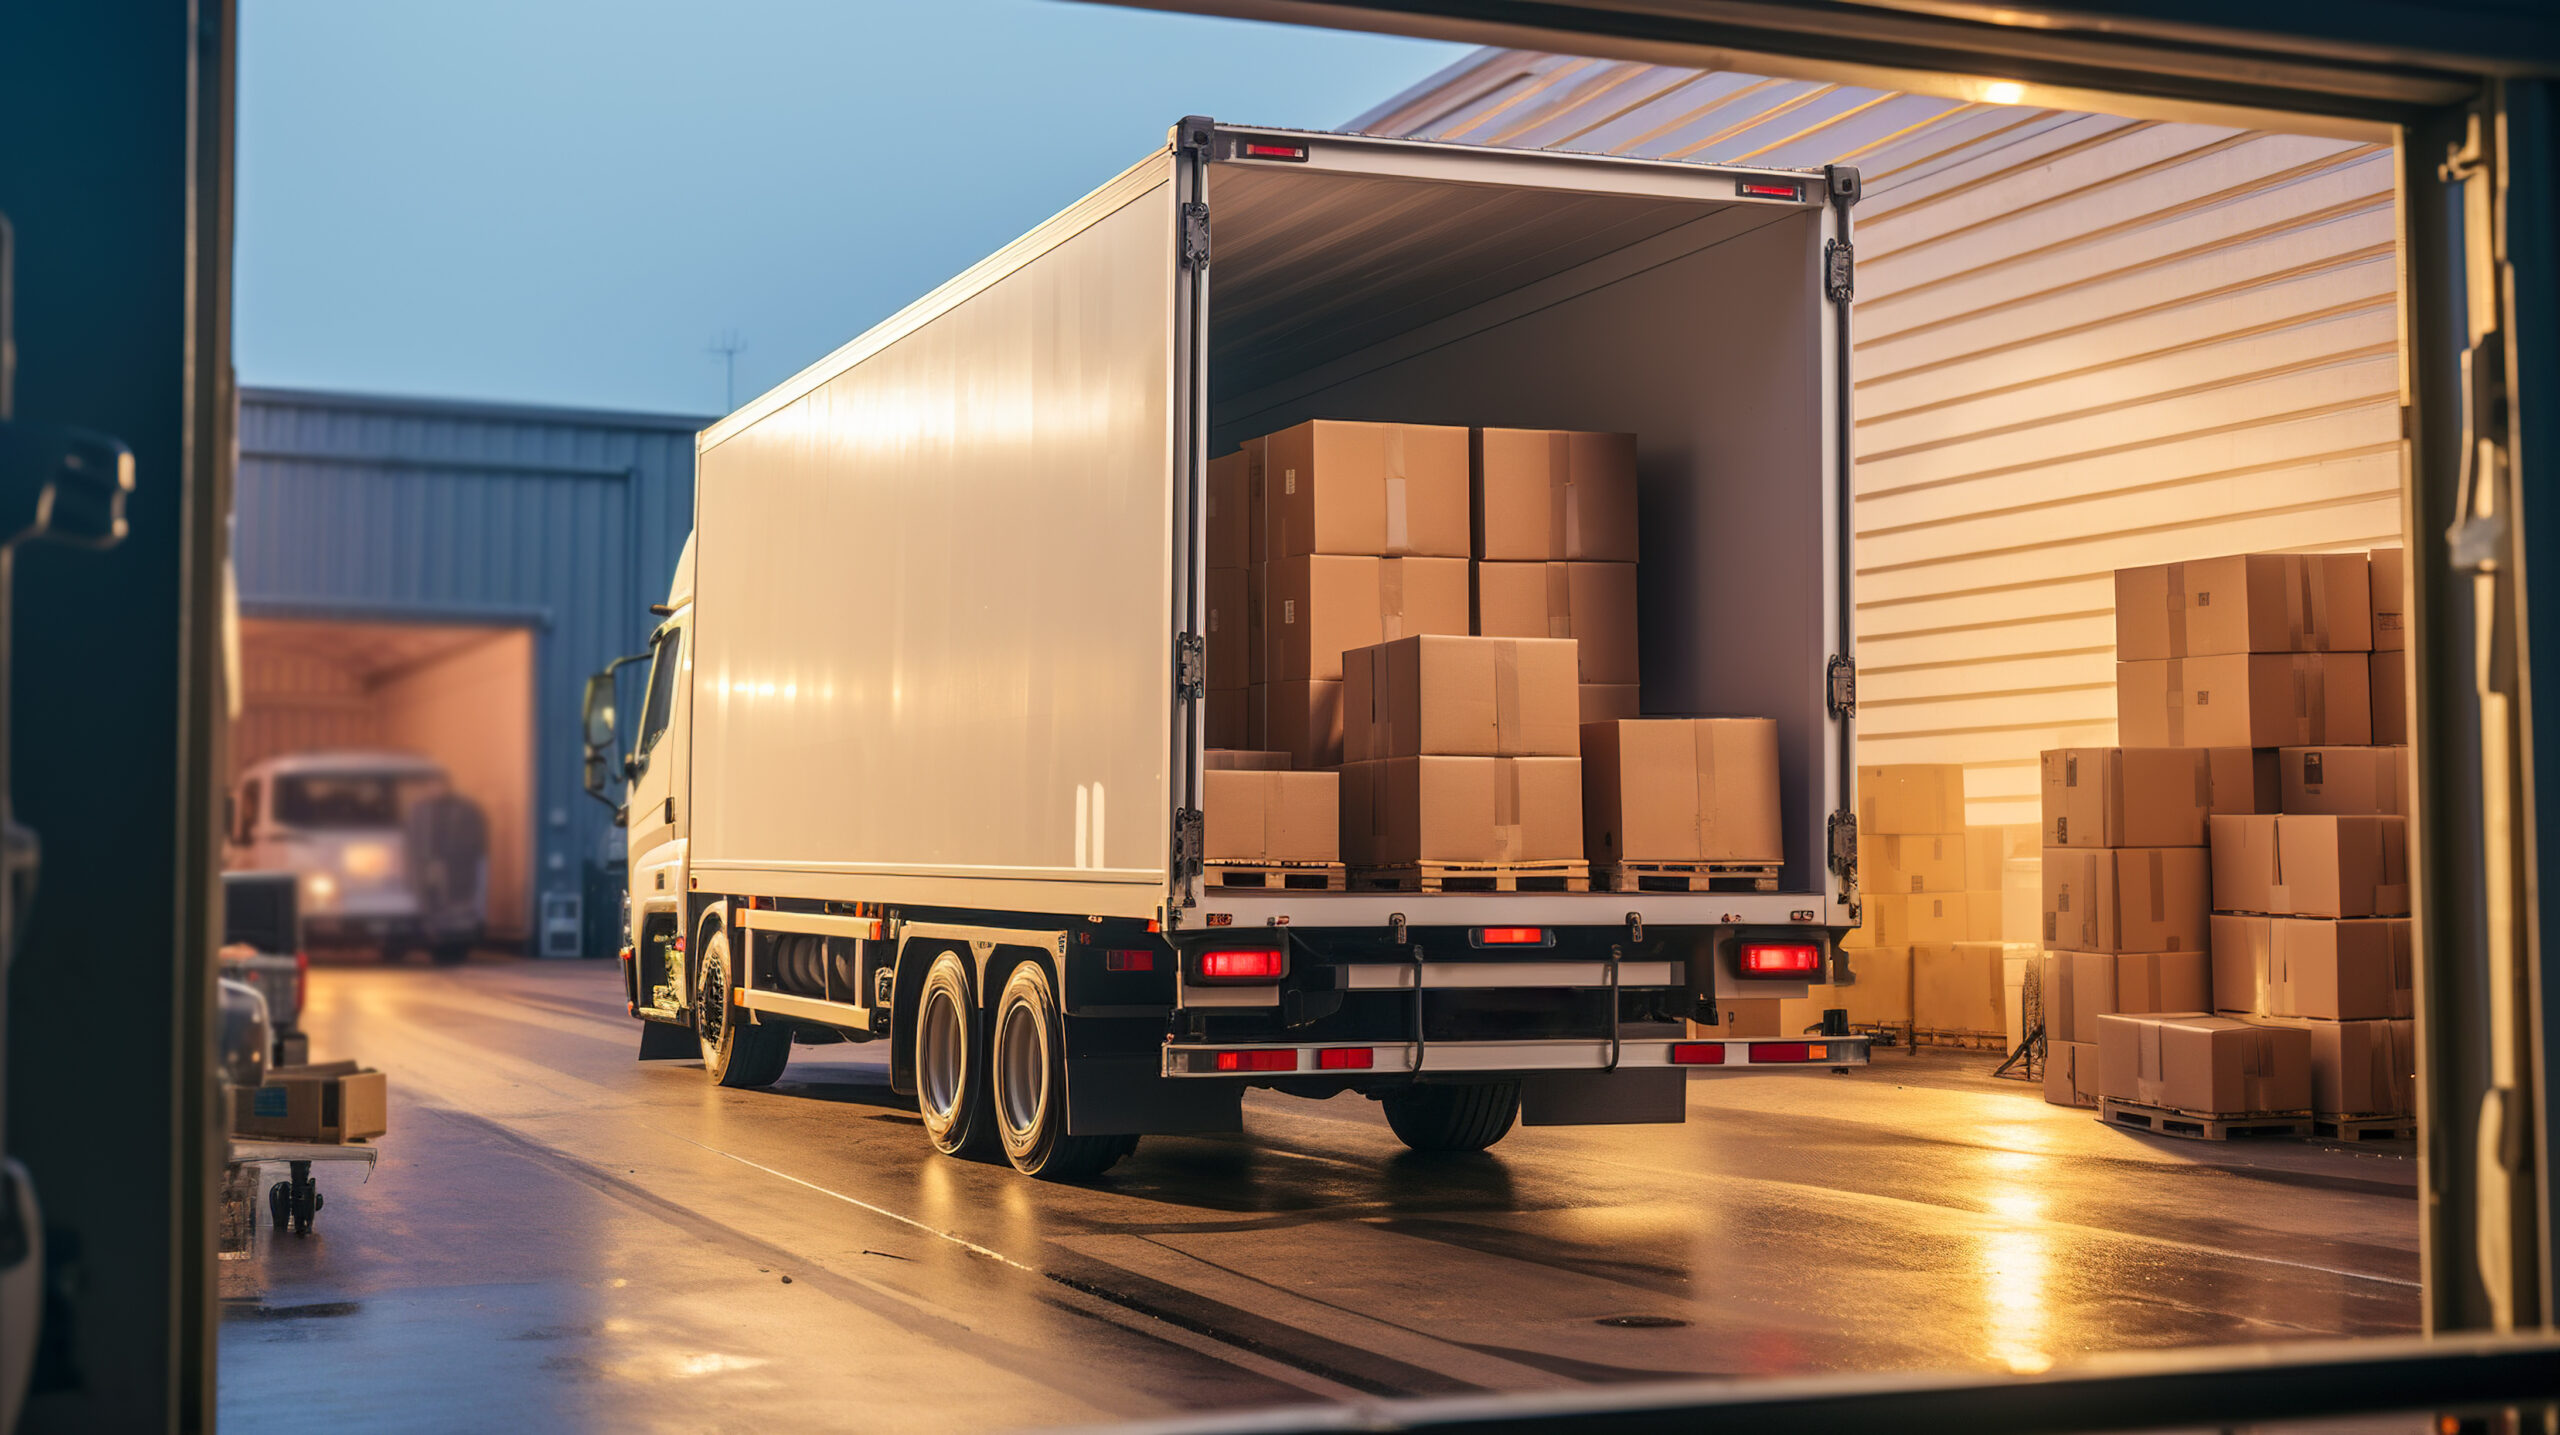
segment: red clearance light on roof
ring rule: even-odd
[[[1265,141],[1246,140],[1239,145],[1241,157],[1304,162],[1308,153],[1306,146],[1281,144]]]
[[[1369,1048],[1337,1048],[1320,1050],[1317,1054],[1317,1068],[1326,1070],[1371,1069],[1374,1065],[1374,1050]]]
[[[1277,981],[1286,973],[1285,952],[1278,949],[1228,949],[1203,952],[1199,958],[1198,971],[1203,981],[1245,982]]]
[[[1233,1051],[1217,1051],[1215,1058],[1216,1070],[1220,1072],[1248,1072],[1293,1071],[1298,1068],[1298,1053],[1294,1050],[1265,1050]]]
[[[1822,954],[1819,945],[1805,943],[1745,942],[1741,948],[1740,969],[1743,976],[1790,977],[1818,974],[1822,966]]]
[[[1154,955],[1152,951],[1133,949],[1114,949],[1106,952],[1105,959],[1106,970],[1116,972],[1148,972],[1154,970]]]
[[[1779,199],[1794,201],[1802,199],[1801,187],[1795,184],[1744,180],[1737,183],[1737,192],[1740,196]]]
[[[1546,941],[1545,929],[1536,927],[1489,927],[1478,929],[1478,941],[1480,945],[1503,945],[1507,944],[1540,945]]]
[[[1674,1065],[1712,1065],[1725,1063],[1726,1049],[1721,1042],[1679,1042],[1671,1045],[1670,1060]]]

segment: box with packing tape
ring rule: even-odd
[[[2202,846],[2206,841],[2205,820],[2214,813],[2274,810],[2275,769],[2271,754],[2264,762],[2253,749],[2190,747],[2125,748],[2050,749],[2041,755],[2042,845],[2088,847]]]
[[[2408,918],[2318,919],[2216,914],[2213,919],[2212,1008],[2227,1013],[2338,1020],[2390,1019],[2414,1015],[2412,924]]]
[[[260,1087],[233,1087],[232,1134],[260,1139],[332,1144],[378,1137],[387,1131],[387,1083],[384,1074],[348,1059],[335,1062],[271,1068]]]
[[[2329,555],[2271,554],[2243,555],[2116,570],[2116,647],[2120,660],[2129,661],[2251,653],[2362,652],[2373,646],[2368,559],[2360,553]]]
[[[1202,857],[1211,864],[1330,864],[1340,861],[1339,781],[1331,772],[1212,767],[1203,773]]]
[[[1245,745],[1258,749],[1286,752],[1298,770],[1316,770],[1339,765],[1343,761],[1344,733],[1342,701],[1345,684],[1336,680],[1255,684],[1249,691]]]
[[[1875,893],[1862,896],[1862,926],[1856,930],[1860,945],[1897,948],[1925,944],[1946,944],[1970,940],[1975,928],[1971,921],[1972,893],[1955,892],[1906,894]]]
[[[1341,770],[1341,849],[1352,868],[1398,868],[1429,864],[1495,865],[1579,860],[1583,857],[1581,761],[1573,757],[1482,757],[1410,756],[1348,763]]]
[[[1634,434],[1527,429],[1484,428],[1474,436],[1474,552],[1479,559],[1514,561],[1582,560],[1633,564],[1638,558],[1636,439]]]
[[[2208,955],[2201,951],[2127,954],[2048,952],[2044,958],[2044,1011],[2048,1039],[2094,1041],[2099,1017],[2112,1014],[2205,1011],[2213,1007]]]
[[[2280,772],[2280,813],[2302,815],[2405,815],[2405,792],[2409,754],[2407,747],[2293,747],[2280,749],[2277,755]]]
[[[1777,864],[1782,861],[1776,722],[1766,719],[1641,719],[1586,724],[1581,728],[1586,842],[1591,859],[1602,862]]]
[[[2242,654],[2147,661],[2120,661],[2117,666],[2118,735],[2127,746],[2275,748],[2310,745],[2362,745],[2372,741],[2368,654],[2348,653]]]
[[[2312,1111],[2327,1116],[2401,1115],[2414,1113],[2414,1020],[2331,1021],[2304,1019],[2274,1019],[2270,1024],[2304,1030],[2310,1041]]]
[[[1969,838],[1964,832],[1941,834],[1861,834],[1858,845],[1860,886],[1867,892],[1877,894],[1943,893],[1969,891]]]
[[[1344,676],[1343,653],[1416,634],[1463,636],[1469,632],[1468,562],[1459,559],[1305,555],[1267,564],[1263,607],[1267,653],[1264,669],[1270,682],[1339,680]]]
[[[1343,752],[1349,762],[1421,756],[1578,756],[1580,728],[1572,640],[1421,636],[1385,643],[1345,653]]]
[[[1473,565],[1475,589],[1475,633],[1489,637],[1569,638],[1576,640],[1580,683],[1591,685],[1629,686],[1639,683],[1636,570],[1634,564],[1585,562],[1514,563],[1478,562]]]
[[[2281,815],[2220,815],[2210,819],[2213,907],[2219,911],[2328,918],[2404,916],[2410,912],[2406,844],[2406,818],[2391,816]]]
[[[2047,1034],[2044,1079],[2044,1099],[2050,1104],[2081,1108],[2096,1108],[2100,1098],[2098,1049],[2095,1042],[2055,1040]]]
[[[2097,1019],[2102,1098],[2186,1113],[2225,1116],[2309,1111],[2311,1101],[2309,1035],[2296,1028],[2257,1025],[2226,1017],[2197,1014],[2111,1015]]]
[[[1255,460],[1263,547],[1257,561],[1272,562],[1308,554],[1464,558],[1470,556],[1469,434],[1463,427],[1315,420],[1263,437],[1245,446]]]
[[[2049,949],[2101,953],[2194,952],[2204,950],[2208,935],[2209,873],[2205,848],[2099,849],[2048,847],[2043,858],[2042,940]]]
[[[1964,768],[1957,764],[1899,764],[1857,767],[1859,836],[1895,834],[1939,834],[1961,832],[1966,826]]]

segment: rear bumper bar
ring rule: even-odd
[[[1868,1065],[1870,1039],[1860,1036],[1789,1039],[1632,1039],[1614,1043],[1605,1037],[1518,1041],[1451,1041],[1370,1043],[1258,1044],[1167,1043],[1163,1050],[1163,1075],[1169,1078],[1266,1078],[1289,1075],[1348,1076],[1465,1072],[1490,1074],[1688,1068],[1710,1071],[1791,1067],[1843,1067]],[[1327,1064],[1326,1053],[1367,1053],[1365,1065]],[[1691,1060],[1674,1061],[1675,1047]]]

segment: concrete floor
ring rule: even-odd
[[[719,1091],[690,1063],[637,1063],[612,964],[482,961],[462,969],[350,966],[315,971],[308,1022],[316,1057],[355,1056],[390,1073],[391,1128],[372,1182],[324,1173],[326,1208],[309,1240],[263,1233],[254,1259],[225,1264],[219,1401],[225,1424],[261,1431],[807,1429],[980,1431],[1380,1394],[1521,1390],[1638,1379],[1963,1366],[2031,1370],[2096,1352],[2190,1344],[2413,1332],[2419,1319],[2414,1153],[2410,1145],[2197,1144],[2112,1131],[1986,1073],[1983,1054],[1886,1054],[1867,1072],[1697,1077],[1686,1126],[1521,1130],[1485,1157],[1424,1159],[1402,1151],[1369,1101],[1249,1095],[1245,1137],[1155,1138],[1091,1188],[1057,1187],[934,1155],[872,1046],[808,1047],[772,1091]]]

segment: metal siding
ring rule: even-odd
[[[2351,550],[2401,542],[2394,161],[2386,145],[1995,105],[1735,74],[1490,49],[1352,122],[1362,132],[1725,163],[1861,166],[1855,342],[1861,761],[1965,763],[1974,822],[2033,821],[2037,750],[2114,742],[2112,569],[2230,552]]]
[[[250,389],[242,392],[235,562],[244,611],[344,619],[521,624],[534,629],[536,656],[534,812],[538,892],[577,892],[585,858],[620,859],[620,841],[605,809],[583,796],[575,715],[584,678],[614,656],[641,649],[656,621],[645,609],[663,596],[692,515],[694,435],[707,419]]]

